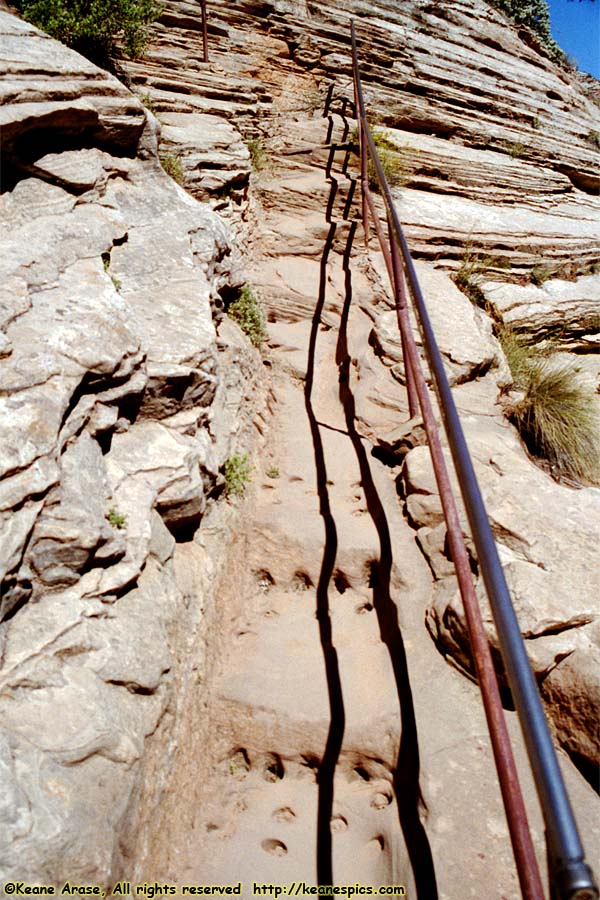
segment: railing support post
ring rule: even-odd
[[[203,62],[207,64],[209,60],[208,55],[208,48],[207,25],[207,17],[206,0],[200,0],[201,4],[202,23],[203,45]]]

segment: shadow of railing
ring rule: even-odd
[[[387,648],[394,675],[400,715],[400,739],[398,755],[393,775],[393,782],[400,824],[412,868],[418,900],[437,900],[438,894],[434,864],[430,845],[418,810],[425,807],[420,788],[420,760],[416,720],[405,649],[401,631],[398,624],[398,610],[391,596],[390,588],[393,557],[390,531],[385,512],[374,481],[367,452],[357,429],[355,401],[350,385],[350,355],[348,349],[348,321],[352,298],[352,281],[349,263],[357,223],[353,221],[344,254],[345,294],[336,350],[336,361],[339,372],[339,396],[344,410],[347,432],[356,454],[368,511],[377,532],[380,548],[379,557],[371,563],[371,584],[373,591],[373,605],[377,616],[381,639]]]
[[[342,746],[345,726],[345,712],[337,652],[333,643],[328,591],[333,575],[338,544],[337,531],[330,504],[324,448],[319,426],[312,403],[317,337],[325,302],[327,281],[327,264],[337,228],[336,223],[331,222],[321,258],[319,289],[311,327],[305,385],[305,406],[313,442],[319,509],[325,527],[325,540],[320,572],[316,590],[316,612],[325,668],[330,710],[330,723],[324,752],[318,769],[317,852],[317,879],[319,885],[333,885],[333,872],[331,821],[333,810],[335,772]],[[328,206],[330,212],[337,189],[337,181],[333,178]]]

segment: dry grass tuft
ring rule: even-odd
[[[523,387],[524,396],[511,407],[510,412],[526,444],[532,453],[549,461],[554,474],[588,483],[598,483],[600,472],[600,407],[597,398],[578,376],[576,365],[569,362],[559,363],[550,359],[537,359],[527,362],[520,348],[516,354],[517,375],[513,372],[516,383]]]

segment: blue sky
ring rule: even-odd
[[[548,0],[552,35],[562,49],[576,60],[580,70],[587,72],[600,79],[600,0]]]

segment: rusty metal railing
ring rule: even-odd
[[[572,811],[495,544],[478,483],[408,246],[366,117],[357,50],[355,26],[351,24],[355,106],[358,125],[364,235],[368,243],[369,212],[379,240],[393,288],[404,357],[410,416],[420,408],[427,436],[470,637],[472,655],[484,705],[523,900],[544,900],[544,894],[491,655],[482,619],[456,505],[438,431],[415,340],[410,327],[405,282],[406,277],[440,407],[448,441],[492,611],[508,681],[517,710],[545,822],[551,900],[597,900],[598,892],[591,869],[587,865]],[[387,243],[368,183],[369,157],[384,201],[388,228]]]
[[[203,62],[207,64],[209,60],[208,51],[207,18],[206,0],[200,0],[201,6],[202,35],[203,37]]]

